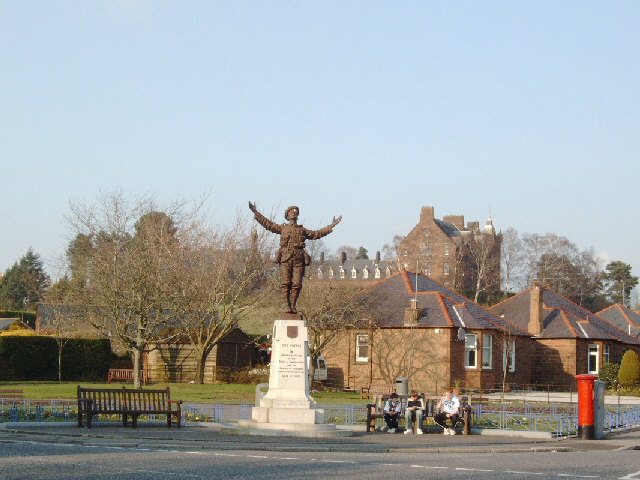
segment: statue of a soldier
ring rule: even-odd
[[[306,266],[310,265],[311,261],[309,254],[304,249],[306,240],[313,240],[321,238],[331,233],[334,227],[341,221],[342,217],[334,218],[331,224],[317,231],[307,229],[297,223],[299,215],[299,209],[296,205],[287,208],[284,215],[288,223],[278,224],[270,220],[257,211],[255,204],[249,202],[249,208],[254,213],[256,221],[267,230],[280,235],[280,246],[274,262],[280,264],[280,284],[285,296],[286,313],[297,313],[296,306],[297,300],[301,290]]]

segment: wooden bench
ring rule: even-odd
[[[113,381],[119,381],[134,382],[134,373],[133,369],[109,369],[108,374],[108,380],[109,385]],[[147,371],[142,370],[140,371],[142,383],[145,386],[148,382],[148,378]]]
[[[385,395],[378,395],[373,398],[375,403],[367,404],[366,432],[376,431],[376,420],[384,417],[384,406],[386,402],[390,397],[390,393]],[[466,395],[461,395],[461,406],[459,410],[459,420],[463,425],[463,434],[470,434],[471,426],[471,414],[470,397]],[[433,418],[438,412],[437,406],[442,396],[427,396],[419,394],[424,406],[422,421]],[[408,395],[398,395],[401,402],[402,414],[399,418],[404,419],[404,413],[407,401],[411,397]],[[421,424],[416,428],[422,428]]]
[[[133,429],[137,426],[138,416],[146,414],[163,414],[167,416],[167,425],[170,429],[172,422],[172,416],[176,417],[177,427],[181,426],[181,400],[171,400],[169,388],[163,389],[128,389],[124,387],[117,389],[84,388],[78,386],[77,396],[78,406],[78,426],[83,427],[83,417],[86,417],[87,428],[91,428],[93,417],[99,414],[106,414],[121,415],[123,426],[128,426],[128,417],[131,417]]]
[[[5,400],[22,400],[24,399],[24,395],[23,390],[19,389],[0,389],[0,399]]]
[[[361,387],[361,399],[369,398],[376,395],[389,395],[397,390],[396,389],[395,384],[370,384],[369,386],[365,386]]]

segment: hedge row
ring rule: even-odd
[[[45,336],[1,336],[0,341],[0,380],[8,381],[25,380],[58,380],[58,345],[53,337]],[[103,381],[107,375],[111,360],[111,348],[110,341],[106,339],[73,339],[66,341],[62,355],[62,379],[68,381]]]

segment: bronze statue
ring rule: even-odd
[[[297,300],[301,290],[306,266],[310,265],[311,259],[309,255],[305,250],[305,240],[313,240],[321,238],[331,233],[334,227],[341,221],[342,217],[334,218],[331,224],[317,231],[307,229],[297,223],[299,215],[299,209],[296,205],[287,208],[284,215],[288,223],[278,224],[270,220],[257,211],[255,204],[249,202],[249,208],[254,213],[256,221],[267,230],[280,235],[280,246],[274,262],[280,264],[280,285],[285,296],[286,313],[297,313],[296,306]]]

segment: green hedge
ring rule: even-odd
[[[58,345],[53,337],[45,336],[31,336],[27,337],[13,336],[1,336],[0,341],[0,379],[5,381],[58,380]],[[63,350],[62,363],[63,380],[71,381],[80,380],[93,380],[100,381],[104,380],[107,374],[111,360],[111,349],[109,340],[93,339],[69,339]]]
[[[24,323],[31,327],[35,329],[36,325],[36,313],[32,312],[23,311],[19,311],[3,310],[0,309],[0,318],[19,318],[23,319]]]
[[[106,339],[69,339],[63,350],[62,365],[62,375],[64,380],[103,381],[107,376],[112,358],[110,341]]]

